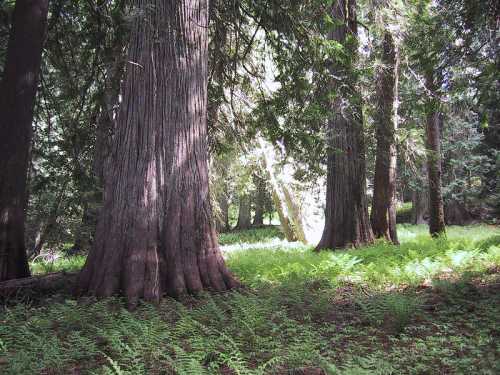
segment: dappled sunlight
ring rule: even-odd
[[[82,304],[63,294],[33,304],[18,302],[0,312],[0,360],[6,356],[5,374],[43,373],[48,367],[58,374],[70,373],[74,367],[90,373],[125,374],[154,373],[154,369],[161,368],[181,374],[217,374],[221,368],[237,369],[240,373],[260,375],[287,369],[319,366],[335,374],[365,373],[373,374],[406,373],[406,368],[420,368],[423,373],[437,373],[448,365],[470,374],[471,369],[486,369],[498,353],[493,346],[500,305],[499,297],[500,238],[497,228],[475,226],[463,231],[451,232],[448,238],[433,239],[420,233],[420,227],[405,226],[408,236],[399,247],[380,240],[370,246],[352,250],[313,252],[312,247],[283,240],[276,227],[221,234],[222,249],[231,270],[248,287],[242,291],[211,295],[205,292],[195,297],[183,297],[182,302],[167,298],[157,305],[140,304],[136,312],[126,311],[122,299],[84,300]],[[83,256],[65,256],[62,252],[57,258],[34,262],[32,267],[36,274],[58,270],[75,271],[84,263]],[[412,233],[417,233],[416,239],[410,239]]]
[[[420,234],[420,227],[408,227],[403,228],[407,234],[400,247],[380,241],[370,246],[358,249],[339,251],[324,251],[318,254],[311,252],[313,248],[280,240],[257,242],[250,245],[240,244],[223,247],[229,265],[242,281],[251,285],[258,285],[262,283],[283,283],[290,279],[303,280],[325,279],[334,286],[344,282],[388,288],[424,283],[441,274],[457,274],[468,270],[481,271],[499,264],[499,249],[493,242],[488,247],[483,246],[488,229],[491,237],[498,231],[479,226],[469,228],[467,237],[460,237],[461,231],[455,232],[453,227],[448,238],[431,239],[429,235]],[[411,240],[411,234],[415,234],[415,239]]]

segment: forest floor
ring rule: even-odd
[[[500,374],[500,227],[482,226],[449,227],[447,238],[430,239],[424,226],[399,226],[399,234],[402,245],[398,247],[382,242],[357,250],[315,253],[308,247],[283,241],[275,227],[221,235],[220,241],[229,266],[247,288],[241,291],[214,295],[206,294],[180,302],[167,298],[159,305],[142,304],[135,312],[128,312],[120,299],[76,301],[64,293],[46,296],[41,300],[10,301],[0,309],[0,374],[11,374],[324,374]],[[83,257],[53,257],[51,261],[32,264],[33,273],[41,273],[63,270],[74,271],[83,265]]]

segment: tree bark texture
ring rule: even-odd
[[[373,199],[371,215],[372,230],[376,238],[384,238],[398,245],[396,225],[396,168],[397,164],[396,133],[398,122],[397,114],[398,102],[398,90],[399,58],[397,48],[390,32],[386,31],[384,36],[382,57],[381,61],[382,65],[379,70],[376,90],[378,103],[375,118],[377,144]]]
[[[430,93],[429,101],[427,110],[426,129],[427,167],[429,187],[429,229],[431,236],[436,236],[445,233],[445,229],[444,206],[442,192],[442,173],[440,135],[441,122],[442,117],[439,108],[439,99],[436,88],[435,79],[432,72],[426,72],[426,85]]]
[[[0,282],[0,303],[19,300],[28,297],[30,300],[34,297],[40,296],[43,297],[47,294],[57,292],[70,294],[77,278],[77,274],[61,272],[63,273],[54,273],[23,278],[21,279],[14,279],[2,282]]]
[[[250,196],[246,193],[240,195],[239,200],[239,207],[237,224],[235,228],[237,230],[245,230],[250,229],[251,225],[251,207]]]
[[[220,251],[211,212],[208,187],[207,118],[208,0],[134,0],[135,12],[127,61],[126,75],[111,157],[113,167],[105,179],[104,207],[101,212],[92,249],[78,280],[78,292],[99,296],[125,295],[132,308],[140,298],[156,302],[165,294],[176,297],[185,293],[196,293],[204,289],[224,291],[239,285],[226,267]]]
[[[366,192],[365,150],[360,97],[356,90],[356,78],[352,71],[352,56],[356,55],[357,43],[355,42],[357,33],[357,23],[355,11],[356,5],[354,0],[338,0],[333,4],[332,18],[341,24],[328,35],[329,39],[337,42],[344,46],[344,53],[348,55],[331,61],[329,68],[332,72],[331,91],[336,95],[331,100],[331,117],[328,123],[328,140],[327,191],[325,214],[325,226],[322,237],[316,249],[326,249],[345,248],[351,246],[359,246],[373,241],[373,235],[368,215]]]
[[[30,276],[24,239],[27,192],[27,173],[32,135],[33,114],[43,47],[47,22],[48,0],[17,0],[13,16],[13,24],[11,30],[3,79],[0,85],[0,270],[0,281]]]

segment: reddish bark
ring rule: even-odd
[[[78,292],[101,296],[124,294],[132,308],[140,297],[155,302],[165,294],[175,297],[185,293],[195,293],[205,289],[224,291],[239,285],[226,267],[219,248],[211,213],[208,188],[207,122],[208,0],[145,1],[133,0],[137,10],[132,29],[123,94],[111,155],[112,169],[105,178],[104,205],[100,215],[93,247],[78,280]]]
[[[48,0],[17,0],[13,16],[13,24],[11,29],[3,80],[0,85],[0,252],[0,281],[30,276],[24,239],[25,225],[25,212],[27,197],[27,173],[32,135],[33,112],[38,82],[45,31],[47,22]]]
[[[375,238],[384,238],[398,245],[396,225],[396,171],[397,157],[396,142],[399,58],[398,53],[391,33],[387,31],[384,37],[382,60],[382,65],[380,69],[377,84],[377,111],[375,116],[377,145],[374,184],[374,192],[371,216],[371,222]]]
[[[362,114],[359,95],[356,91],[356,80],[352,71],[351,58],[345,58],[348,62],[337,60],[331,62],[330,69],[332,73],[331,91],[336,94],[331,103],[332,115],[328,124],[328,144],[329,148],[328,163],[327,191],[325,215],[325,226],[321,240],[316,250],[325,249],[344,248],[350,246],[359,246],[373,241],[373,235],[370,225],[368,214],[366,194],[365,151]],[[337,0],[332,7],[332,18],[339,21],[341,25],[335,28],[329,35],[329,39],[336,41],[343,45],[348,54],[355,57],[357,47],[356,43],[357,23],[355,11],[356,5],[354,0]],[[344,98],[349,98],[347,104]]]

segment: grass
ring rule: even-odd
[[[76,301],[65,295],[49,296],[39,304],[20,303],[7,305],[0,313],[0,374],[301,374],[308,368],[321,368],[327,374],[499,374],[500,368],[500,229],[492,226],[450,227],[447,238],[432,240],[427,236],[425,227],[401,226],[399,232],[402,245],[397,247],[382,242],[357,250],[314,254],[309,247],[284,242],[275,228],[221,235],[221,243],[230,268],[249,288],[243,291],[214,295],[206,294],[179,302],[167,298],[158,306],[143,304],[134,312],[126,311],[120,299]],[[65,269],[73,270],[81,266],[83,258],[69,259],[52,259],[52,265],[33,264],[37,272]]]

